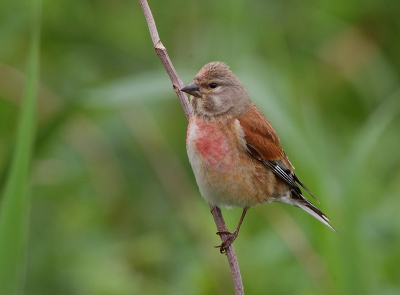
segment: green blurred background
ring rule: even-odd
[[[197,1],[167,0],[149,2],[162,40],[182,80],[187,85],[204,63],[215,60],[226,61],[247,87],[254,101],[274,125],[298,175],[321,201],[320,207],[331,219],[338,235],[299,209],[279,204],[263,205],[250,210],[234,245],[239,260],[246,294],[400,294],[400,151],[400,5],[397,0],[253,1]],[[212,247],[220,243],[209,208],[200,196],[186,154],[185,145],[186,119],[166,73],[154,51],[144,17],[137,1],[61,0],[43,2],[41,40],[41,75],[38,102],[39,122],[31,175],[32,185],[24,294],[40,295],[49,294],[234,294],[226,257]],[[30,8],[28,0],[0,1],[0,188],[2,192],[15,145],[16,124],[20,110],[29,44]],[[241,209],[223,210],[228,227],[233,230],[241,214]]]

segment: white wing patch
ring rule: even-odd
[[[239,146],[244,149],[243,150],[247,151],[246,141],[245,138],[245,134],[243,129],[241,125],[240,124],[239,120],[235,119],[235,127],[237,134],[237,139],[239,143]]]

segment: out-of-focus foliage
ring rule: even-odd
[[[0,289],[3,294],[22,294],[24,283],[26,264],[26,255],[29,222],[30,196],[30,185],[31,177],[30,170],[35,139],[37,120],[37,96],[39,80],[40,50],[40,22],[41,2],[38,0],[32,1],[30,45],[26,71],[26,83],[16,133],[15,147],[11,158],[9,171],[4,182],[4,191],[1,196],[0,217]]]
[[[339,234],[334,233],[300,210],[279,204],[263,205],[249,211],[235,245],[247,294],[400,294],[400,225],[398,211],[400,207],[400,115],[400,6],[396,0],[371,1],[297,1],[199,1],[167,0],[150,2],[160,35],[181,78],[188,84],[202,65],[213,60],[226,61],[247,87],[254,101],[270,120],[280,135],[283,147],[293,163],[299,176],[321,201],[320,207],[331,219]],[[233,290],[226,258],[212,247],[220,242],[209,209],[200,196],[185,153],[186,120],[166,73],[154,52],[142,11],[136,1],[61,1],[43,1],[40,90],[38,99],[39,125],[31,175],[32,199],[29,226],[25,294],[232,294]],[[26,76],[24,72],[29,44],[29,5],[22,0],[0,1],[0,184],[2,191],[15,145],[16,126]],[[229,228],[235,228],[241,210],[223,211]]]

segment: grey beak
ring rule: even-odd
[[[181,89],[180,90],[196,97],[201,97],[200,91],[200,87],[195,83],[193,82],[188,85],[184,87]]]

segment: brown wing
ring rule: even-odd
[[[255,158],[271,169],[274,174],[290,185],[294,193],[302,196],[301,191],[297,184],[299,184],[315,199],[316,199],[307,187],[301,182],[293,171],[293,166],[284,152],[280,144],[278,136],[270,123],[257,107],[255,105],[251,105],[238,119],[244,132],[244,136],[249,153]]]
[[[301,186],[316,200],[314,196],[306,186],[301,182],[293,171],[293,167],[282,148],[278,136],[270,123],[256,106],[251,105],[238,120],[244,132],[244,137],[249,154],[261,162],[272,171],[275,175],[288,184],[291,189],[291,198],[292,204],[301,208],[322,222],[336,232],[336,231],[329,223],[329,219],[303,196],[298,184]]]
[[[237,118],[244,132],[245,138],[248,145],[252,147],[263,160],[270,161],[286,159],[286,155],[282,149],[280,143],[278,136],[270,123],[261,112],[255,105],[251,105],[245,113],[243,113],[241,117]]]

